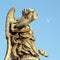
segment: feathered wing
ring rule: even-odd
[[[9,31],[9,26],[12,21],[13,23],[15,19],[14,15],[15,11],[15,8],[11,8],[8,13],[6,19],[6,34],[7,38],[9,34],[8,35]]]
[[[11,22],[14,22],[15,18],[14,16],[15,10],[15,8],[11,8],[8,13],[7,15],[6,22],[6,31],[7,43],[7,50],[5,58],[5,60],[10,60],[11,50],[12,49],[10,36],[10,32],[9,31],[10,27],[9,27]]]

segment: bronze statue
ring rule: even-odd
[[[45,51],[41,50],[38,50],[35,45],[35,39],[33,35],[33,32],[29,24],[33,21],[37,19],[38,16],[36,12],[34,12],[36,11],[30,8],[27,8],[22,11],[22,17],[18,19],[16,19],[14,15],[15,11],[15,8],[11,8],[8,13],[7,15],[6,26],[6,31],[7,45],[7,50],[5,58],[5,60],[11,60],[9,59],[14,60],[40,60],[38,53],[39,54],[40,54],[46,57],[48,56]]]

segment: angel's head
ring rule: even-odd
[[[34,20],[37,19],[38,16],[36,12],[34,12],[36,11],[30,8],[27,8],[23,10],[22,13],[22,14],[24,17],[25,18]]]

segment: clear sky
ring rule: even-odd
[[[60,60],[60,46],[59,48],[60,44],[60,26],[59,28],[60,24],[60,0],[0,0],[0,60],[4,60],[5,55],[6,51],[7,43],[5,36],[5,26],[6,16],[8,11],[11,7],[15,7],[16,9],[16,13],[15,14],[16,18],[19,18],[21,15],[21,11],[25,8],[31,8],[35,9],[38,14],[38,19],[30,24],[33,29],[35,38],[36,38],[36,45],[38,49],[41,49],[46,51],[49,55],[49,56],[50,57],[46,58],[40,55],[41,60]]]

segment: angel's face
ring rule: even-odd
[[[34,11],[36,10],[30,9],[25,9],[21,12],[24,12],[22,14],[25,18],[34,20],[37,19],[38,16],[36,12]]]

